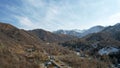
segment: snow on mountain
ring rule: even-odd
[[[110,54],[119,52],[119,49],[114,47],[106,47],[101,49],[97,52],[101,55],[109,55]]]
[[[87,30],[84,30],[74,29],[70,31],[72,31],[79,32],[77,33],[82,33],[86,31]]]
[[[96,33],[101,31],[105,28],[102,26],[95,26],[89,29],[83,30],[76,29],[70,30],[58,30],[53,32],[53,33],[60,34],[65,34],[74,36],[78,37],[82,37],[92,33]]]

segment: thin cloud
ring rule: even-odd
[[[0,9],[2,6],[2,9],[0,11],[1,15],[0,20],[7,22],[9,21],[13,23],[19,27],[26,29],[42,28],[43,29],[53,31],[51,30],[64,29],[84,29],[88,28],[92,26],[99,25],[108,25],[113,24],[119,22],[120,14],[119,15],[120,9],[120,1],[118,0],[115,1],[111,0],[102,0],[98,1],[92,0],[91,1],[87,0],[75,0],[77,1],[71,0],[20,0],[20,4],[19,1],[13,2],[11,0],[12,5],[6,2],[5,6],[4,4],[1,5],[0,3]],[[8,18],[12,20],[6,20],[6,18],[8,19]],[[19,3],[19,5],[16,4]],[[2,4],[2,1],[1,2]]]
[[[19,17],[18,19],[20,24],[28,27],[32,27],[34,25],[32,21],[31,23],[31,20],[27,17]]]

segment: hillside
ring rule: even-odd
[[[40,39],[47,42],[61,42],[71,40],[76,38],[76,37],[63,34],[55,34],[48,31],[47,31],[40,29],[37,29],[29,31],[30,33],[36,36]]]
[[[1,60],[0,65],[0,67],[3,68],[39,68],[39,65],[38,64],[43,62],[47,60],[49,55],[69,54],[70,52],[70,51],[60,46],[55,46],[58,45],[53,43],[49,44],[49,45],[39,39],[35,36],[24,30],[19,29],[9,24],[1,23],[0,24],[0,62]]]
[[[62,43],[61,44],[66,47],[69,47],[76,51],[80,51],[84,53],[85,54],[89,55],[90,56],[96,57],[97,55],[97,59],[98,58],[105,56],[108,56],[111,63],[112,61],[113,65],[118,66],[119,66],[120,60],[119,62],[120,55],[119,57],[120,53],[120,44],[119,46],[120,42],[120,24],[116,24],[116,25],[106,27],[105,29],[100,32],[96,33],[90,34],[80,39],[73,40]],[[115,60],[116,58],[116,62]]]
[[[87,58],[83,59],[76,55],[74,51],[72,51],[67,48],[61,46],[55,43],[48,43],[41,40],[36,35],[32,34],[29,32],[25,30],[19,29],[9,24],[1,23],[0,24],[0,68],[46,68],[44,67],[52,68],[56,67],[67,68],[65,67],[78,68],[80,67],[85,68],[89,68],[89,65],[93,65],[90,67],[94,68],[99,67],[106,68],[109,63],[100,61],[95,60],[97,59],[90,60]],[[87,66],[83,64],[88,64]],[[48,64],[48,62],[50,63],[52,64]],[[94,65],[94,63],[96,64],[98,65]],[[101,64],[105,64],[104,66]],[[78,63],[81,62],[83,63]]]

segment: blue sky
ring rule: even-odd
[[[71,29],[87,29],[93,26],[98,25],[108,26],[109,25],[113,25],[119,22],[120,22],[120,0],[0,0],[0,21],[3,22],[9,23],[19,28],[30,30],[32,29],[36,29],[38,28],[47,30],[52,31],[60,29],[70,30]]]

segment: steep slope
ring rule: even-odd
[[[32,44],[34,44],[32,43],[38,42],[37,37],[36,37],[33,35],[24,30],[20,29],[17,28],[9,24],[0,23],[0,36],[1,40],[6,41],[10,42],[9,41],[11,40],[15,42],[22,43],[23,44],[27,44],[25,43],[29,44],[27,43]],[[39,41],[40,43],[40,40]]]
[[[59,34],[64,34],[73,36],[80,37],[80,38],[92,33],[96,33],[101,31],[105,28],[102,26],[95,26],[93,27],[89,28],[91,29],[81,30],[61,30],[55,31],[52,33]]]
[[[40,29],[36,29],[34,30],[28,31],[34,35],[36,35],[38,38],[44,40],[42,41],[51,42],[61,42],[70,40],[75,38],[75,37],[63,34],[55,34],[48,31],[47,31]]]

